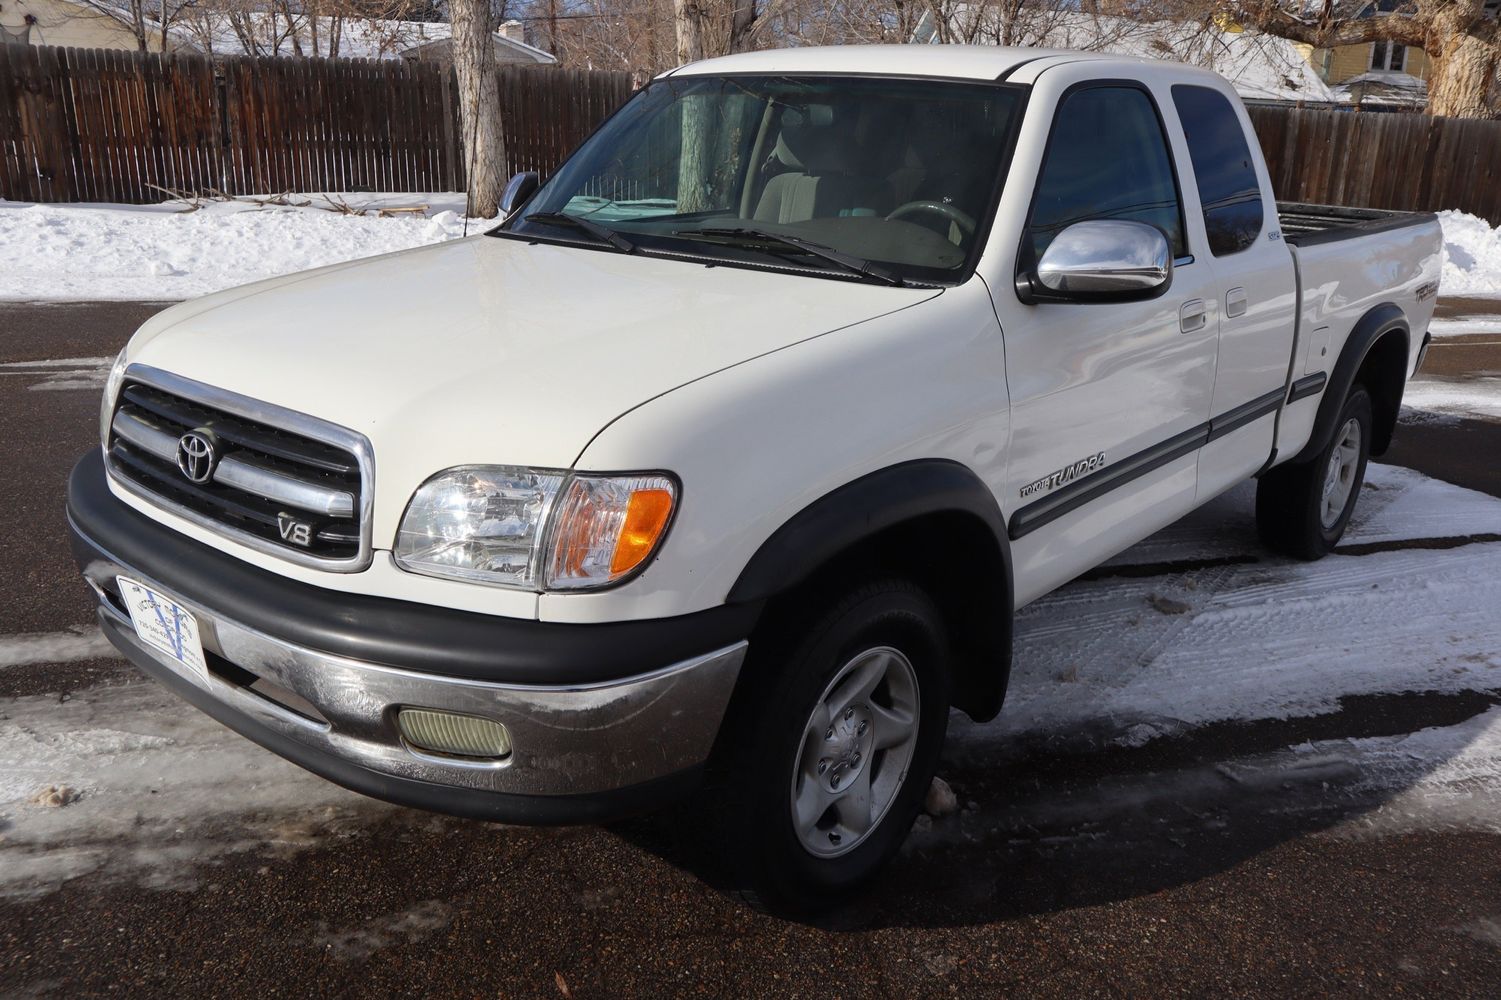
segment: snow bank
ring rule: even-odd
[[[1501,296],[1501,229],[1492,226],[1485,220],[1470,214],[1452,210],[1438,213],[1443,230],[1444,260],[1439,293],[1444,296]]]
[[[263,205],[255,201],[211,202],[194,211],[180,201],[147,206],[104,204],[48,205],[0,201],[0,248],[4,249],[5,266],[0,269],[0,300],[180,300],[269,277],[451,239],[462,234],[464,199],[460,194],[294,195],[292,205]],[[427,214],[378,218],[379,208],[427,205]],[[333,209],[337,203],[369,214],[351,215]]]
[[[0,269],[0,300],[180,300],[272,276],[451,239],[463,233],[464,196],[452,193],[379,194],[295,195],[296,206],[263,205],[251,200],[207,203],[194,212],[180,201],[148,206],[104,204],[46,205],[0,201],[0,243],[7,265]],[[1440,212],[1444,233],[1443,295],[1501,295],[1501,232],[1480,218],[1457,211]],[[426,205],[428,217],[376,218],[379,208]],[[367,212],[356,216],[328,210],[336,203]],[[471,233],[485,223],[471,224]]]

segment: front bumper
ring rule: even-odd
[[[137,513],[110,495],[96,452],[80,461],[70,480],[68,512],[75,558],[99,600],[98,616],[105,634],[133,663],[230,728],[325,778],[377,798],[465,816],[525,823],[596,822],[662,805],[690,791],[712,747],[746,652],[747,612],[609,625],[545,625],[322,590],[268,573],[199,544]],[[395,714],[405,706],[491,718],[509,729],[513,751],[501,761],[476,761],[427,753],[408,746],[396,729]],[[138,641],[115,580],[122,575],[155,588],[193,612],[209,667],[207,677]],[[400,661],[408,649],[417,664],[449,663],[442,673],[412,669]],[[399,618],[399,634],[384,635],[378,621]],[[684,642],[702,647],[684,656]],[[540,683],[549,672],[560,681]],[[369,621],[373,636],[358,628]]]

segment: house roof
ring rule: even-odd
[[[1337,99],[1292,41],[1251,31],[1224,31],[1213,25],[1175,21],[1137,21],[1120,17],[1048,10],[1023,22],[1010,25],[1013,39],[1027,47],[1010,50],[1036,55],[1034,45],[1187,63],[1217,72],[1229,80],[1243,99],[1329,103]],[[961,4],[954,8],[949,22],[952,32],[981,38],[1001,35],[996,6]],[[930,15],[924,15],[913,35],[916,42],[937,42],[939,34]]]
[[[451,40],[452,28],[448,22],[426,22],[380,19],[344,18],[340,27],[339,58],[396,59],[419,47]],[[203,50],[211,47],[213,54],[227,55],[248,54],[247,47],[226,18],[200,19],[181,21],[171,30],[177,43]],[[291,55],[295,51],[287,18],[264,12],[249,13],[255,37],[269,50],[282,55]],[[318,52],[313,52],[311,18],[298,18],[296,36],[304,54],[327,56],[333,25],[332,17],[318,17]],[[492,35],[497,46],[511,50],[539,64],[557,63],[556,57],[544,50],[496,32]],[[273,37],[279,41],[273,49]]]
[[[1425,80],[1403,72],[1373,70],[1345,80],[1332,89],[1338,99],[1345,102],[1358,102],[1364,105],[1380,105],[1398,107],[1423,107],[1427,99],[1427,84]]]

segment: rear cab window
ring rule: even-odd
[[[1212,88],[1193,85],[1174,85],[1170,90],[1187,141],[1210,251],[1217,258],[1249,249],[1259,237],[1264,223],[1262,193],[1243,126],[1228,98]]]

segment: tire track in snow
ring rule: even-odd
[[[24,665],[61,663],[100,658],[120,659],[120,655],[97,626],[78,626],[61,632],[44,633],[0,634],[0,669]]]

